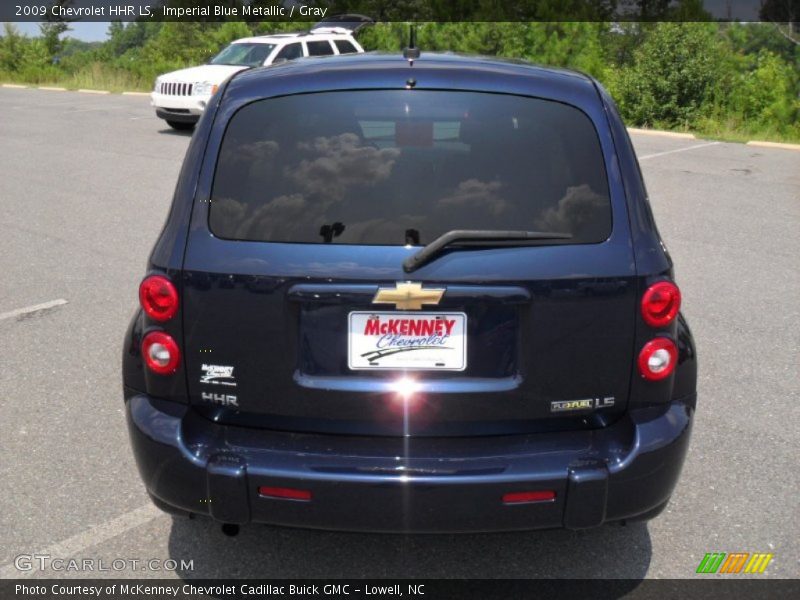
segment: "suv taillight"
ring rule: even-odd
[[[154,320],[163,322],[169,320],[174,316],[178,309],[179,300],[177,291],[172,282],[164,276],[158,275],[153,275],[144,279],[140,285],[139,292],[139,297],[140,303],[145,313]]]
[[[650,326],[657,328],[663,328],[670,324],[678,314],[680,308],[681,296],[679,289],[675,284],[669,281],[659,281],[650,286],[645,292],[642,298],[641,308],[643,320]]]
[[[658,337],[646,343],[639,354],[638,363],[639,371],[644,378],[651,381],[657,381],[667,378],[674,370],[677,362],[678,352],[676,345],[671,339],[664,337]]]
[[[145,363],[150,370],[159,375],[169,375],[173,373],[178,369],[180,362],[180,351],[177,344],[173,338],[166,333],[159,331],[154,331],[145,335],[142,341],[142,353]]]

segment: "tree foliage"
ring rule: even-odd
[[[624,113],[639,124],[650,125],[661,123],[672,125],[688,125],[694,122],[711,96],[720,77],[721,49],[716,39],[716,26],[699,23],[663,23],[656,26],[634,52],[631,66],[618,72],[617,76],[612,78],[611,90]]]
[[[51,10],[48,10],[46,20],[39,24],[41,36],[47,54],[53,59],[57,59],[58,55],[62,48],[62,43],[61,36],[70,30],[68,20],[59,16],[54,16]],[[53,0],[50,7],[68,8],[73,4],[73,0]]]

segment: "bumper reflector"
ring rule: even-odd
[[[269,498],[305,501],[310,501],[312,498],[312,494],[310,490],[304,490],[292,488],[261,486],[257,489],[260,496]]]
[[[555,500],[556,492],[552,490],[541,490],[537,491],[528,491],[507,493],[503,495],[502,501],[506,504],[515,504],[541,502],[550,502]]]

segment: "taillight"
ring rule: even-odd
[[[660,281],[650,286],[645,292],[642,298],[641,308],[644,321],[652,327],[661,328],[667,326],[675,318],[679,311],[681,300],[681,295],[679,289],[674,283],[667,281]]]
[[[639,354],[638,365],[641,375],[646,379],[652,381],[658,381],[666,378],[674,371],[677,361],[678,352],[675,344],[671,339],[664,337],[658,337],[646,343]]]
[[[312,498],[312,492],[308,490],[292,488],[263,486],[259,486],[258,491],[260,496],[270,498],[306,501],[310,501]]]
[[[145,363],[150,370],[157,374],[164,375],[169,375],[173,373],[178,369],[180,362],[180,351],[176,342],[171,336],[163,332],[158,331],[154,331],[145,335],[142,344],[142,353]]]
[[[556,496],[556,492],[552,490],[538,490],[536,491],[528,491],[507,493],[503,495],[502,500],[504,504],[517,504],[543,502],[551,502],[555,500]]]
[[[177,290],[169,279],[163,276],[156,275],[145,278],[140,285],[139,292],[140,304],[147,315],[153,319],[159,321],[166,321],[173,317],[177,311],[179,305]]]

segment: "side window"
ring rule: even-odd
[[[329,42],[325,40],[326,41],[307,41],[306,43],[308,50],[309,56],[325,56],[334,54],[333,50]]]
[[[344,40],[335,40],[334,42],[340,54],[356,53],[358,52],[356,48],[350,41]]]
[[[278,53],[275,58],[275,60],[281,59],[292,60],[303,57],[302,47],[300,43],[292,43],[284,46]]]

